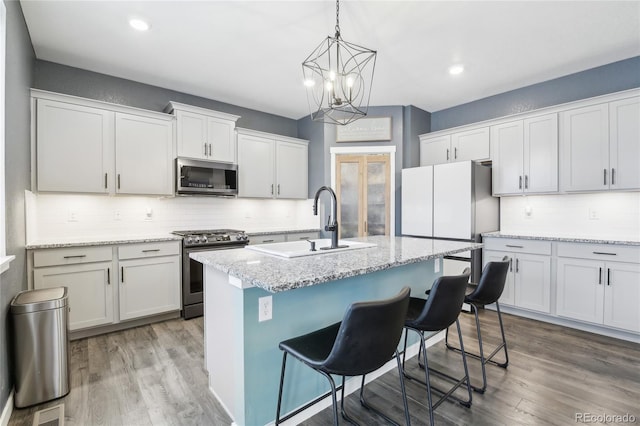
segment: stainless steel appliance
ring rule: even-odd
[[[460,162],[402,169],[402,235],[480,242],[482,233],[499,230],[499,198],[491,196],[491,168],[471,161]],[[482,266],[482,258],[480,249],[444,258],[443,274],[457,274],[466,266],[472,266],[472,281],[478,282]]]
[[[245,232],[240,230],[226,229],[219,229],[215,230],[202,230],[176,231],[172,233],[183,237],[182,252],[182,316],[186,319],[197,317],[203,315],[203,265],[196,261],[190,259],[189,254],[196,251],[204,251],[234,249],[241,248],[245,246],[249,243],[249,239]]]
[[[192,194],[208,195],[229,196],[237,195],[238,191],[237,172],[237,165],[229,163],[196,160],[183,158],[176,158],[176,192],[183,195]]]

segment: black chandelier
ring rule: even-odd
[[[377,52],[343,40],[340,33],[339,20],[339,0],[336,0],[336,17],[335,36],[326,38],[305,60],[302,64],[305,85],[312,119],[326,123],[344,125],[352,122],[367,115]]]

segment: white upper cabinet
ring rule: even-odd
[[[178,103],[172,101],[164,111],[175,113],[177,120],[177,156],[182,157],[236,163],[236,150],[234,129],[238,116]]]
[[[640,189],[640,96],[615,102],[609,103],[610,133],[610,159],[611,174],[610,189]]]
[[[116,192],[123,194],[140,194],[169,195],[173,193],[172,179],[173,125],[171,121],[120,113],[116,113],[115,122],[116,136],[115,140],[116,172]]]
[[[543,193],[558,192],[558,128],[557,115],[556,113],[496,125],[491,127],[491,150],[493,162],[493,195],[507,195],[527,193]]]
[[[172,163],[174,157],[173,132],[173,117],[167,114],[148,111],[32,89],[32,105],[35,132],[32,136],[33,185],[38,191],[115,194],[173,195]]]
[[[50,100],[39,99],[37,103],[36,122],[36,134],[37,146],[36,153],[37,191],[81,192],[86,193],[109,193],[112,167],[113,112],[101,109]]]
[[[238,128],[237,135],[239,197],[308,199],[308,141],[261,132]]]
[[[640,98],[634,97],[618,101],[569,110],[561,113],[562,127],[561,135],[562,157],[562,189],[569,192],[576,191],[594,191],[621,189],[640,189],[640,170],[637,166],[640,162]]]
[[[427,134],[420,136],[420,165],[423,166],[470,160],[475,161],[489,160],[490,156],[490,146],[489,127],[480,127],[475,129],[443,135],[435,136],[430,136]]]

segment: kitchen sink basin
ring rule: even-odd
[[[331,246],[331,239],[315,239],[310,241],[315,243],[316,252],[310,250],[311,245],[309,241],[294,241],[288,242],[251,245],[246,246],[245,249],[251,250],[279,257],[290,258],[319,255],[345,251],[375,247],[375,243],[367,243],[345,240],[339,240],[338,244],[339,248],[333,249],[323,249]]]

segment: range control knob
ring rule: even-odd
[[[193,243],[193,238],[191,237],[187,237],[186,240],[186,244],[188,245]]]
[[[237,234],[236,236],[236,240],[242,240],[242,234]]]
[[[197,237],[194,237],[194,242],[196,243],[200,243],[201,241],[199,236],[195,236]]]
[[[201,238],[201,242],[204,243],[206,243],[208,240],[206,236],[202,236]]]

